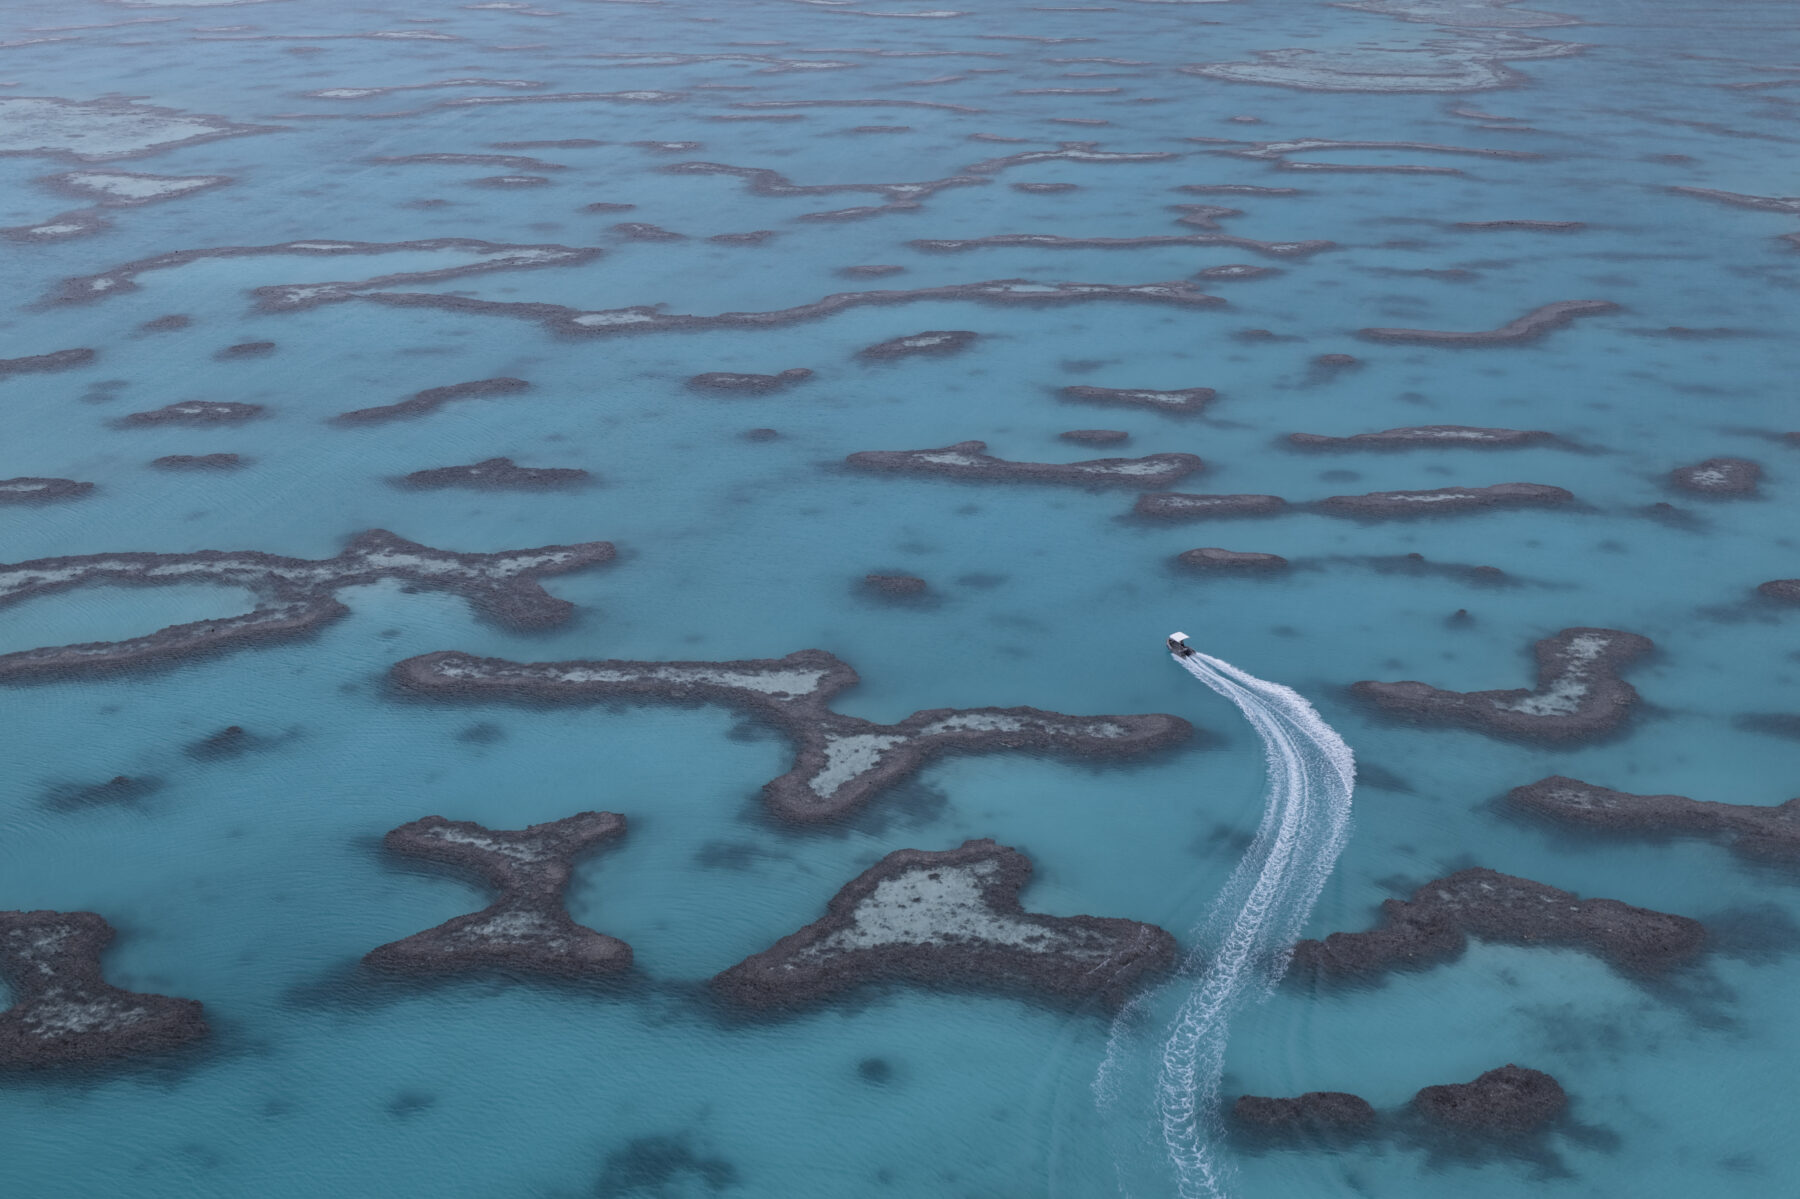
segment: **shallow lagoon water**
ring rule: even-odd
[[[248,549],[322,559],[369,527],[460,552],[612,539],[619,561],[546,582],[576,615],[534,634],[481,622],[461,599],[378,582],[339,593],[351,613],[314,634],[144,672],[5,689],[0,908],[95,910],[119,930],[106,970],[117,985],[203,1000],[213,1035],[195,1052],[116,1066],[0,1078],[0,1177],[16,1195],[1021,1195],[1169,1194],[1159,1130],[1092,1103],[1107,1019],[1006,997],[872,987],[798,1016],[746,1022],[706,997],[703,980],[808,922],[843,883],[887,852],[991,836],[1034,859],[1028,910],[1133,917],[1190,939],[1261,814],[1262,754],[1235,713],[1156,652],[1168,629],[1311,698],[1364,764],[1352,839],[1313,914],[1309,935],[1369,927],[1379,901],[1470,864],[1709,921],[1716,946],[1692,971],[1648,988],[1575,951],[1475,944],[1458,962],[1344,991],[1289,985],[1234,1020],[1225,1094],[1352,1090],[1382,1108],[1510,1061],[1554,1073],[1592,1137],[1552,1136],[1548,1158],[1439,1159],[1402,1147],[1230,1154],[1242,1196],[1781,1193],[1800,1165],[1784,1127],[1798,907],[1791,879],[1703,841],[1578,836],[1504,815],[1494,798],[1553,772],[1631,791],[1770,805],[1795,793],[1800,745],[1738,721],[1793,710],[1794,617],[1748,602],[1755,583],[1794,575],[1792,430],[1794,219],[1666,192],[1671,185],[1783,196],[1795,137],[1791,89],[1724,86],[1791,79],[1797,49],[1780,5],[1557,4],[1584,24],[1534,31],[1589,47],[1577,56],[1515,62],[1517,87],[1444,94],[1329,93],[1221,81],[1175,69],[1287,47],[1420,46],[1441,28],[1325,5],[1123,3],[1097,12],[999,5],[950,18],[876,18],[846,6],[568,3],[563,11],[286,2],[236,6],[80,4],[7,22],[0,47],[0,96],[131,97],[280,129],[100,163],[6,157],[0,226],[28,226],[83,206],[32,181],[77,166],[236,180],[168,202],[102,210],[110,229],[55,243],[10,242],[3,358],[93,346],[90,366],[0,379],[9,425],[3,474],[93,481],[87,497],[3,510],[0,560],[124,550]],[[439,648],[527,660],[773,657],[817,645],[862,675],[836,710],[885,722],[928,707],[1028,704],[1071,713],[1173,711],[1217,735],[1165,755],[1098,766],[1010,752],[941,760],[838,825],[796,830],[770,821],[757,789],[789,766],[788,745],[721,708],[440,703],[397,695],[386,668]],[[321,239],[386,243],[443,237],[606,248],[596,264],[466,276],[410,289],[596,309],[665,302],[670,312],[772,311],[841,291],[1013,279],[1147,284],[1243,261],[1283,274],[1203,285],[1230,302],[1213,310],[1099,301],[1038,309],[923,300],[781,326],[563,339],[526,320],[358,301],[258,314],[248,288],[435,269],[435,252],[198,259],[90,305],[37,305],[60,281],[175,250]],[[570,913],[635,947],[635,973],[607,987],[371,980],[362,953],[487,902],[477,887],[382,855],[381,834],[429,812],[511,829],[591,807],[626,813],[630,833],[579,867]],[[1133,492],[851,473],[844,454],[970,440],[1014,461],[1192,451],[1209,464],[1180,490],[1324,496],[1525,480],[1568,487],[1581,507],[1366,524],[1309,513],[1156,527],[1127,520]],[[1578,624],[1633,630],[1659,647],[1628,674],[1644,700],[1622,736],[1550,749],[1380,720],[1346,694],[1354,680],[1415,678],[1458,690],[1526,685],[1531,641]],[[881,195],[757,196],[738,178],[660,172],[684,160],[777,169],[796,183],[915,183],[1074,139],[1179,157],[1150,163],[1035,162],[862,221],[801,220]],[[188,589],[79,591],[3,609],[6,649],[116,636],[243,610],[240,596]],[[1232,247],[915,251],[907,240],[1027,232],[1111,238],[1200,232],[1174,222],[1182,202],[1243,208],[1221,231],[1269,241],[1329,238],[1339,249],[1287,260]],[[1281,439],[1441,423],[1551,429],[1576,448],[1293,453]],[[1317,137],[1533,150],[1533,161],[1394,149],[1294,152],[1294,161],[1451,166],[1462,175],[1308,174],[1186,139]],[[1524,347],[1455,349],[1363,343],[1362,326],[1480,330],[1573,297],[1620,303]],[[575,493],[406,492],[393,476],[496,456],[594,473]],[[455,402],[417,420],[344,428],[329,418],[446,384],[511,374],[531,391]],[[1198,420],[1061,401],[1068,385],[1219,389]],[[1669,469],[1723,454],[1763,464],[1755,499],[1671,495]],[[1297,568],[1279,579],[1204,578],[1171,567],[1172,555],[1205,544],[1284,554]],[[193,398],[265,404],[266,416],[238,426],[119,428],[117,417]],[[468,186],[510,167],[370,162],[436,152],[528,154],[567,167],[528,190]],[[797,367],[816,377],[777,395],[717,398],[684,388],[688,374]],[[856,349],[930,328],[981,332],[960,355],[864,364]],[[916,100],[978,109],[802,106],[797,121],[718,121],[746,101]],[[1382,572],[1370,559],[1404,554],[1504,569],[1516,586]],[[57,806],[54,789],[126,775],[161,781],[130,804]],[[935,604],[884,606],[853,587],[878,569],[927,577]],[[679,100],[444,105],[458,98],[636,90],[679,92]],[[541,89],[454,85],[336,101],[303,92],[468,79],[541,81]],[[186,747],[233,723],[264,739],[241,757],[198,759]],[[223,451],[251,460],[236,473],[156,471],[154,457]],[[1584,220],[1576,234],[1457,231],[1455,221]],[[1089,452],[1054,435],[1099,426],[1130,432],[1125,449]],[[1181,194],[1189,183],[1299,187],[1295,196]],[[689,241],[623,241],[617,221],[657,223]],[[613,54],[764,56],[639,66]],[[1362,368],[1317,379],[1310,358],[1349,352]],[[219,349],[274,340],[272,356],[219,362]],[[1659,500],[1692,512],[1691,528],[1643,516]],[[750,247],[704,239],[760,228],[782,236]],[[1121,87],[1117,95],[1018,95],[1042,87]],[[869,262],[907,269],[869,282],[836,273]],[[571,138],[607,145],[495,149],[494,143]],[[1079,191],[1026,195],[1013,182],[1073,182]],[[851,65],[773,72],[767,57]],[[137,331],[170,312],[194,318],[175,332]]]

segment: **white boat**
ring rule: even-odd
[[[1179,657],[1191,656],[1196,652],[1189,643],[1189,635],[1178,631],[1168,637],[1166,643],[1169,651]]]

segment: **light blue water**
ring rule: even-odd
[[[321,558],[371,526],[455,551],[614,539],[620,561],[547,584],[579,609],[570,624],[528,636],[477,621],[460,599],[377,584],[341,593],[352,613],[313,636],[144,673],[0,691],[0,908],[95,910],[120,930],[107,973],[119,985],[202,999],[214,1033],[199,1053],[148,1066],[0,1078],[0,1192],[36,1197],[705,1195],[1100,1196],[1126,1175],[1178,1193],[1152,1109],[1093,1104],[1107,1021],[1006,999],[886,989],[766,1024],[723,1020],[702,981],[813,919],[839,886],[886,852],[991,836],[1032,856],[1029,909],[1150,920],[1186,937],[1224,887],[1263,811],[1263,748],[1234,708],[1167,664],[1160,638],[1182,627],[1208,652],[1307,696],[1364,767],[1354,834],[1304,931],[1366,928],[1380,900],[1471,863],[1698,918],[1760,910],[1761,949],[1715,953],[1677,988],[1651,992],[1575,952],[1477,945],[1459,962],[1346,992],[1287,986],[1233,1018],[1222,1093],[1354,1090],[1382,1108],[1509,1061],[1552,1072],[1613,1146],[1551,1139],[1565,1172],[1545,1179],[1514,1158],[1444,1165],[1406,1148],[1224,1155],[1244,1197],[1785,1194],[1800,1168],[1786,1113],[1794,1055],[1794,888],[1705,842],[1577,839],[1502,816],[1490,799],[1554,771],[1627,790],[1770,805],[1796,793],[1800,744],[1736,726],[1739,714],[1793,711],[1796,623],[1741,607],[1756,582],[1795,575],[1792,448],[1761,435],[1795,429],[1792,218],[1667,193],[1668,185],[1791,195],[1797,90],[1721,86],[1792,78],[1800,57],[1787,5],[1580,0],[1554,6],[1587,23],[1539,33],[1589,46],[1580,56],[1517,62],[1519,86],[1465,94],[1339,94],[1229,83],[1175,70],[1286,47],[1421,46],[1442,29],[1321,4],[1120,4],[1089,13],[990,2],[951,19],[881,18],[783,0],[476,9],[395,3],[148,7],[81,1],[0,8],[0,97],[114,95],[281,129],[87,167],[236,178],[230,187],[109,213],[109,231],[49,245],[7,242],[0,358],[93,346],[89,367],[0,379],[7,424],[0,474],[94,481],[85,499],[0,511],[0,561],[114,550],[250,549]],[[1222,744],[1104,768],[1009,753],[942,761],[836,829],[773,827],[756,799],[789,752],[716,708],[528,708],[398,701],[384,681],[393,661],[440,648],[519,658],[757,658],[815,646],[840,654],[864,679],[837,708],[884,722],[926,707],[1026,704],[1076,713],[1174,711],[1221,735]],[[527,321],[352,302],[274,316],[252,312],[247,288],[435,268],[439,254],[209,259],[143,276],[138,291],[78,307],[36,305],[58,281],[172,250],[315,239],[387,242],[436,237],[607,247],[596,264],[455,278],[425,288],[490,299],[697,313],[785,308],[837,291],[1017,278],[1143,284],[1234,261],[1282,266],[1283,275],[1216,286],[1219,310],[1104,303],[1037,309],[913,302],[773,329],[560,340]],[[485,902],[476,888],[384,859],[380,834],[430,812],[512,829],[589,807],[626,813],[626,841],[580,867],[571,913],[636,949],[634,980],[605,992],[476,981],[421,987],[370,982],[360,954]],[[1370,526],[1308,514],[1161,528],[1124,521],[1131,494],[846,473],[844,454],[982,439],[999,458],[1062,462],[1090,456],[1054,434],[1094,426],[1130,431],[1127,454],[1190,450],[1210,464],[1185,490],[1321,496],[1523,479],[1569,487],[1585,507]],[[1552,750],[1374,721],[1343,689],[1360,678],[1417,678],[1460,690],[1525,684],[1530,641],[1575,624],[1631,629],[1659,646],[1630,676],[1645,704],[1624,737]],[[683,159],[776,169],[798,183],[938,180],[980,160],[1077,139],[1182,157],[1152,164],[1035,163],[862,222],[797,220],[879,196],[756,197],[737,178],[659,173]],[[244,609],[235,591],[90,590],[0,610],[0,649],[118,636]],[[1224,231],[1270,241],[1331,238],[1340,249],[1293,261],[1222,247],[917,253],[905,241],[1019,232],[1118,237],[1186,232],[1166,205],[1215,201],[1245,210]],[[1293,455],[1278,440],[1437,422],[1550,429],[1591,450]],[[1539,151],[1535,161],[1404,151],[1314,151],[1295,160],[1456,166],[1463,175],[1306,175],[1188,139],[1382,139]],[[1361,326],[1490,329],[1544,303],[1578,297],[1621,303],[1526,348],[1447,350],[1358,342]],[[495,456],[593,471],[601,485],[576,493],[401,492],[390,476]],[[666,89],[683,100],[431,107],[454,97],[535,92],[470,86],[328,101],[301,92],[470,78],[541,80],[543,93]],[[498,374],[535,387],[383,426],[335,427],[331,415]],[[0,158],[0,226],[26,225],[81,206],[32,180],[82,164],[34,155]],[[1217,387],[1203,420],[1062,403],[1055,387]],[[1764,464],[1760,498],[1707,502],[1668,495],[1667,470],[1720,454]],[[530,153],[569,167],[529,191],[465,186],[505,167],[371,164],[383,154]],[[243,427],[116,429],[116,417],[191,398],[263,403],[270,415]],[[1284,554],[1301,567],[1276,581],[1182,575],[1168,559],[1207,544]],[[1382,574],[1348,558],[1409,553],[1504,568],[1520,587]],[[816,377],[777,395],[729,399],[688,392],[690,373],[797,367]],[[959,356],[865,365],[854,350],[928,328],[985,334]],[[802,107],[797,122],[716,122],[736,101],[912,99],[983,109]],[[163,780],[135,806],[47,807],[50,788],[127,774]],[[926,576],[940,604],[889,608],[857,599],[852,583],[873,569]],[[627,65],[627,53],[759,54],[853,65],[775,74],[756,61]],[[649,1181],[624,1154],[667,1137],[711,1167]],[[269,739],[239,759],[195,761],[183,747],[231,723]],[[254,459],[237,474],[155,471],[153,457],[219,451]],[[1456,231],[1452,221],[1585,220],[1579,235]],[[1170,189],[1209,182],[1298,187],[1300,196],[1199,197]],[[1646,520],[1638,510],[1668,498],[1701,516],[1698,532]],[[652,221],[692,240],[626,243],[607,228]],[[1360,371],[1309,384],[1312,356],[1357,355]],[[216,350],[252,339],[279,343],[269,358],[215,362]],[[496,141],[601,138],[602,147],[493,150]],[[1723,341],[1648,336],[1669,326],[1741,330]],[[766,227],[783,236],[748,248],[704,237]],[[907,270],[868,284],[835,273],[868,262]],[[1020,96],[1018,89],[1101,86],[1118,96]],[[324,37],[410,28],[459,41]],[[168,312],[195,318],[178,333],[135,332]],[[702,141],[686,155],[641,150],[640,140]],[[1078,183],[1062,195],[1014,192],[1026,181]],[[885,1085],[858,1076],[868,1057],[892,1063]],[[1156,993],[1155,1021],[1178,1012],[1179,990]],[[1299,340],[1244,343],[1249,327]],[[458,739],[486,720],[502,739]]]

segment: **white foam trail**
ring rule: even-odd
[[[1269,776],[1265,809],[1257,833],[1193,938],[1196,947],[1178,982],[1191,985],[1163,1045],[1155,1096],[1157,1116],[1182,1199],[1223,1199],[1228,1193],[1227,1171],[1211,1150],[1218,1126],[1219,1090],[1231,1014],[1248,998],[1265,998],[1286,970],[1290,954],[1347,838],[1355,770],[1353,752],[1302,696],[1287,687],[1261,680],[1217,658],[1197,653],[1174,657],[1178,664],[1238,707],[1263,741]],[[1134,1004],[1116,1020],[1108,1056],[1094,1085],[1103,1106],[1116,1099],[1116,1074],[1125,1038],[1142,1019],[1141,1004]]]

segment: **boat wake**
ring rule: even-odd
[[[1265,999],[1286,970],[1292,949],[1347,839],[1355,770],[1353,751],[1298,692],[1251,675],[1222,660],[1198,652],[1174,658],[1189,673],[1236,705],[1263,741],[1268,770],[1267,799],[1258,832],[1192,938],[1193,951],[1170,988],[1188,988],[1163,1042],[1154,1085],[1155,1121],[1182,1199],[1223,1199],[1229,1192],[1229,1170],[1213,1149],[1219,1130],[1219,1093],[1231,1016],[1247,999]],[[1147,995],[1134,1002],[1115,1020],[1106,1058],[1095,1081],[1095,1094],[1103,1109],[1117,1106],[1125,1092],[1123,1073],[1137,1042],[1147,1039]]]

